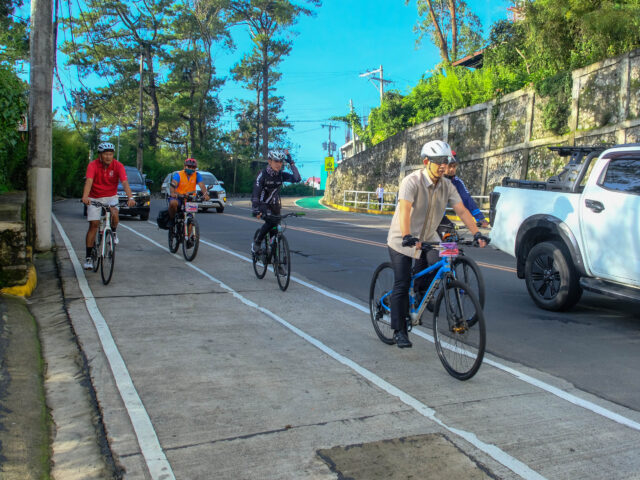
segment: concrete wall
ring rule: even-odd
[[[570,133],[558,137],[543,127],[542,112],[546,99],[537,95],[531,88],[511,93],[497,100],[459,110],[408,129],[376,145],[345,159],[328,179],[325,196],[329,202],[341,204],[344,190],[374,191],[378,183],[382,183],[386,191],[395,192],[401,179],[408,173],[421,166],[419,152],[423,143],[435,139],[444,139],[456,150],[460,163],[457,173],[465,182],[473,195],[488,195],[504,176],[537,180],[546,179],[557,172],[567,161],[545,148],[554,145],[590,145],[640,142],[640,50],[574,71],[571,112],[569,123]],[[345,151],[354,152],[353,145]]]

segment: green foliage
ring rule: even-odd
[[[533,84],[536,92],[542,96],[548,99],[546,104],[543,109],[543,124],[546,129],[556,134],[560,135],[568,132],[568,121],[571,109],[572,72],[565,71]]]
[[[17,129],[27,111],[26,85],[20,80],[12,70],[0,65],[0,190],[5,191],[15,189],[24,189],[26,182],[26,166],[27,150],[26,135],[20,133]]]
[[[54,121],[52,132],[52,177],[53,193],[55,196],[72,197],[81,197],[84,185],[86,169],[89,162],[89,148],[84,138],[76,131],[65,125]]]
[[[640,46],[640,2],[636,0],[538,0],[526,3],[526,18],[524,22],[526,37],[525,45],[532,65],[531,74],[542,78],[549,77],[561,71],[579,68],[612,56],[622,54]]]
[[[29,47],[27,35],[27,21],[19,19],[12,14],[24,3],[20,0],[0,0],[0,63],[7,65],[13,65],[16,61],[21,60],[28,59],[29,55]]]
[[[295,183],[286,185],[281,189],[280,194],[283,196],[310,196],[314,195],[314,189],[310,186],[303,183]]]
[[[482,27],[479,17],[470,10],[465,0],[458,0],[454,2],[447,0],[418,0],[416,2],[419,19],[414,28],[414,32],[418,34],[417,44],[421,43],[424,37],[429,37],[431,41],[439,50],[443,65],[447,65],[461,58],[478,50],[482,44]],[[407,5],[409,0],[404,0]]]

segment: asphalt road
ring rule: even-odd
[[[571,312],[557,313],[541,310],[534,305],[527,292],[524,282],[516,278],[514,258],[492,248],[483,249],[467,247],[465,253],[481,265],[487,288],[485,311],[487,322],[487,350],[499,357],[544,371],[567,380],[578,388],[640,412],[640,318],[637,305],[586,292],[577,306]],[[366,302],[372,274],[378,264],[389,260],[385,244],[390,217],[323,210],[305,210],[285,207],[283,211],[305,211],[306,217],[288,219],[286,233],[292,252],[292,271],[334,290],[346,293]],[[262,224],[251,217],[248,200],[237,200],[221,214],[209,212],[198,214],[202,237],[247,255],[253,232]],[[151,221],[155,219],[157,212],[163,205],[163,200],[155,200],[152,207]],[[304,306],[304,298],[299,298],[300,304]]]

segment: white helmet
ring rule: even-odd
[[[424,159],[426,157],[447,157],[449,160],[453,158],[452,150],[448,143],[440,140],[434,140],[424,144],[421,150],[421,159]]]
[[[98,153],[102,153],[106,151],[115,151],[115,148],[113,144],[109,142],[103,142],[98,145]]]

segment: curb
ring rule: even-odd
[[[323,204],[336,210],[351,212],[358,213],[363,213],[381,215],[392,215],[396,212],[383,211],[366,209],[351,207],[347,207],[329,203],[322,202]]]
[[[6,287],[0,290],[0,293],[14,296],[23,297],[30,297],[36,287],[37,283],[37,276],[35,267],[32,265],[30,265],[27,275],[27,280],[25,284],[11,287]]]

